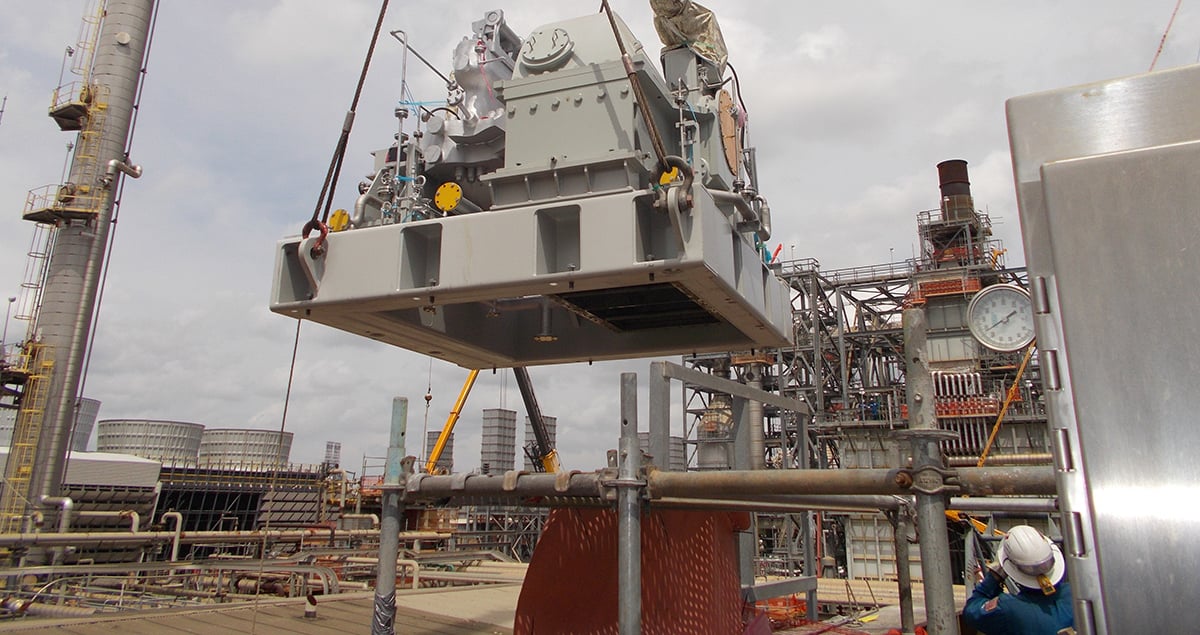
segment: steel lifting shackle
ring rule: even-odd
[[[312,246],[310,253],[314,259],[323,257],[327,251],[327,240],[329,229],[325,223],[319,220],[314,219],[309,221],[304,225],[302,233],[302,238],[307,239],[314,229],[319,231],[320,235]]]

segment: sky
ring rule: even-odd
[[[365,0],[162,0],[130,157],[145,169],[137,181],[127,179],[84,394],[102,401],[100,418],[178,419],[212,427],[280,428],[296,323],[268,311],[275,242],[298,232],[311,213],[349,105],[380,4]],[[935,165],[946,158],[967,160],[977,206],[990,215],[1012,266],[1023,263],[1003,104],[1006,98],[1147,71],[1176,3],[1169,0],[862,1],[711,0],[738,75],[749,116],[750,144],[757,148],[762,193],[772,203],[774,238],[783,259],[816,258],[825,270],[903,260],[915,254],[917,211],[935,208],[939,203]],[[285,429],[294,433],[293,462],[320,463],[328,440],[342,443],[342,465],[357,472],[365,457],[384,457],[393,396],[409,398],[409,454],[421,454],[421,430],[441,429],[468,371],[437,360],[306,322],[300,336]],[[0,0],[0,98],[8,97],[0,120],[0,296],[18,295],[34,233],[34,224],[21,219],[26,192],[60,180],[72,135],[59,130],[46,113],[67,46],[76,44],[86,3],[82,0]],[[586,470],[602,467],[606,450],[617,445],[620,372],[639,372],[645,429],[645,377],[651,360],[542,367],[530,369],[544,413],[558,417],[558,445],[564,467]],[[509,24],[523,38],[541,25],[597,11],[598,2],[458,0],[453,11],[431,11],[432,3],[391,2],[384,29],[410,33],[412,46],[447,73],[456,44],[488,9],[502,8]],[[335,207],[351,207],[354,185],[373,168],[370,151],[387,146],[395,129],[393,109],[400,96],[402,47],[390,37],[380,41],[359,108]],[[458,471],[478,467],[482,408],[523,409],[510,375],[483,371],[457,428],[454,458]],[[1183,3],[1156,68],[1194,64],[1200,56],[1200,4]],[[650,52],[660,48],[646,0],[611,0],[610,3]],[[410,59],[408,82],[419,101],[444,99],[443,82]],[[25,322],[9,322],[10,343],[24,333]],[[367,458],[368,472],[379,473],[379,458]]]

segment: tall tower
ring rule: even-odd
[[[497,474],[514,469],[516,452],[516,411],[504,409],[484,409],[481,444],[481,469],[484,474]]]
[[[453,454],[454,434],[452,432],[447,439],[442,452],[435,466],[435,470],[441,473],[453,473]],[[434,448],[441,435],[442,430],[429,430],[426,434],[425,447],[430,449]]]
[[[42,289],[40,304],[27,347],[38,352],[37,368],[45,370],[40,388],[23,399],[14,434],[14,448],[6,469],[3,499],[4,526],[9,531],[18,499],[37,507],[44,496],[58,496],[64,472],[86,345],[89,337],[114,204],[122,173],[140,177],[140,170],[126,163],[127,142],[156,0],[106,0],[100,10],[91,67],[80,83],[58,89],[49,113],[64,131],[78,131],[68,182],[44,197],[33,197],[23,216],[28,220],[57,227]],[[30,439],[22,453],[15,447],[17,438]]]

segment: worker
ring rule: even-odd
[[[1037,634],[1053,635],[1063,632],[1073,632],[1073,610],[1070,586],[1065,577],[1064,559],[1059,548],[1038,530],[1026,525],[1020,525],[1012,529],[1001,541],[996,562],[988,565],[983,576],[966,603],[963,614],[967,622],[986,635]],[[1003,584],[1006,577],[1020,590],[1015,594],[1005,593]]]

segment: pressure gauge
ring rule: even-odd
[[[967,313],[968,326],[972,334],[981,344],[996,351],[1007,352],[1019,350],[1032,342],[1035,335],[1034,331],[1032,303],[1029,293],[1019,286],[1012,284],[996,284],[985,288],[976,294],[968,306]]]

